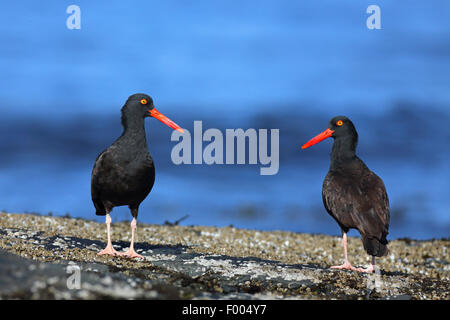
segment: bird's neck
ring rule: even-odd
[[[126,142],[129,146],[141,148],[147,148],[146,136],[145,129],[145,118],[141,117],[123,114],[122,119],[123,132],[121,136],[121,140],[126,140]]]
[[[339,137],[334,140],[331,154],[330,169],[335,169],[341,167],[346,164],[357,159],[356,153],[357,139],[350,137]]]

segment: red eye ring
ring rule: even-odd
[[[340,120],[336,122],[337,127],[338,126],[342,126],[343,125],[343,121],[341,120]]]
[[[146,99],[142,99],[141,98],[140,103],[144,105],[147,104],[147,100]]]

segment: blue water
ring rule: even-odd
[[[156,162],[157,178],[153,191],[141,206],[139,220],[148,223],[172,222],[188,214],[181,224],[233,226],[255,229],[339,234],[339,228],[323,209],[320,186],[327,171],[331,140],[302,151],[299,147],[310,138],[325,129],[329,118],[344,113],[354,121],[360,136],[358,154],[385,182],[391,202],[392,215],[390,237],[436,238],[450,236],[449,194],[450,84],[450,3],[444,1],[376,2],[381,8],[382,30],[366,29],[367,1],[197,1],[184,3],[177,1],[148,1],[140,3],[76,1],[82,12],[81,30],[67,30],[65,10],[73,1],[60,1],[43,4],[29,1],[2,4],[0,12],[0,106],[2,116],[0,120],[0,209],[16,212],[35,212],[97,219],[90,198],[90,174],[96,156],[121,133],[119,110],[128,96],[136,92],[146,92],[153,96],[159,110],[192,132],[193,120],[203,120],[203,128],[280,128],[280,170],[276,176],[259,176],[259,165],[232,166],[174,165],[170,162],[170,152],[175,143],[170,141],[171,130],[152,118],[147,121],[148,146]],[[121,220],[130,218],[127,208],[115,208],[112,219]]]

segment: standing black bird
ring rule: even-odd
[[[97,254],[121,255],[131,258],[142,257],[134,251],[134,238],[139,206],[151,191],[155,178],[155,170],[153,160],[148,150],[146,139],[144,119],[150,116],[156,118],[177,131],[184,132],[179,126],[156,110],[151,97],[145,94],[135,94],[130,96],[121,110],[123,131],[122,135],[108,148],[99,154],[95,162],[91,179],[91,194],[97,215],[106,215],[108,242],[106,248]],[[112,246],[110,231],[111,218],[109,214],[113,207],[127,205],[133,217],[131,224],[131,241],[129,251],[119,254]]]
[[[328,129],[315,137],[302,146],[303,150],[329,137],[334,138],[329,171],[324,180],[322,192],[323,203],[328,212],[340,226],[342,231],[345,261],[343,265],[330,267],[338,269],[346,269],[364,272],[374,272],[375,258],[386,255],[388,251],[386,237],[388,233],[390,216],[389,201],[383,181],[374,173],[356,156],[355,152],[358,140],[358,134],[352,122],[346,116],[338,116],[331,119]],[[351,228],[356,229],[360,232],[365,250],[372,258],[371,264],[367,269],[355,268],[349,263],[347,253],[347,233]]]

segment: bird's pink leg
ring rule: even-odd
[[[357,268],[356,270],[360,272],[370,273],[374,273],[375,271],[375,256],[372,256],[372,261],[369,267],[365,269],[363,268]]]
[[[107,212],[105,221],[107,226],[107,234],[108,240],[107,245],[105,249],[97,253],[99,255],[106,255],[104,254],[115,256],[115,255],[119,255],[119,252],[118,252],[113,248],[111,238],[110,226],[112,221],[110,216]]]
[[[132,233],[130,247],[128,251],[119,254],[122,256],[130,258],[144,258],[143,256],[138,254],[134,249],[134,241],[136,225],[136,218],[133,217],[131,224],[131,231]]]
[[[329,268],[333,269],[350,270],[356,271],[354,270],[358,270],[350,264],[348,259],[347,248],[347,234],[344,232],[343,231],[342,241],[344,248],[344,254],[345,260],[344,264],[337,266],[332,266]]]

